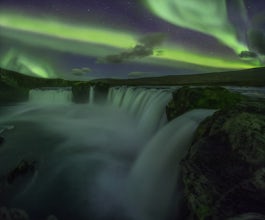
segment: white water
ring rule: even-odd
[[[184,156],[198,123],[213,111],[194,110],[165,125],[164,108],[170,98],[170,94],[164,91],[155,89],[131,88],[120,87],[111,89],[108,95],[108,101],[103,105],[95,105],[91,103],[87,105],[81,105],[71,104],[67,101],[59,105],[50,105],[49,100],[37,105],[33,102],[18,106],[4,117],[0,118],[0,124],[14,124],[16,129],[6,132],[6,141],[0,149],[0,176],[13,169],[21,159],[38,161],[37,171],[34,175],[25,177],[22,182],[18,182],[16,187],[0,198],[0,203],[4,202],[10,207],[25,208],[36,220],[53,213],[60,219],[95,220],[111,219],[120,220],[175,220],[178,204],[181,194],[178,190],[179,161]],[[39,99],[35,93],[36,100],[49,99],[47,94],[39,94]],[[68,100],[62,96],[60,100]],[[69,95],[64,93],[65,97]]]
[[[35,89],[30,91],[29,97],[29,101],[36,104],[68,104],[72,102],[72,95],[71,90],[67,90],[62,88],[63,89],[44,89],[46,90],[40,89]]]
[[[89,95],[89,103],[92,104],[94,103],[94,87],[91,86],[90,88]]]

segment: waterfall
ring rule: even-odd
[[[94,102],[94,86],[90,86],[89,95],[89,104],[93,104]]]
[[[171,93],[164,89],[153,89],[130,87],[118,87],[109,89],[105,103],[97,104],[97,97],[96,92],[92,86],[90,104],[71,104],[71,92],[67,90],[31,90],[30,95],[30,101],[25,105],[20,104],[7,111],[4,117],[0,116],[0,124],[12,124],[17,128],[10,131],[4,131],[7,136],[6,141],[0,149],[0,176],[4,176],[18,164],[18,160],[37,161],[36,173],[31,175],[21,176],[16,186],[0,196],[0,204],[4,204],[9,207],[20,207],[28,211],[32,219],[42,219],[49,214],[54,214],[60,219],[68,220],[75,219],[79,220],[96,219],[104,220],[108,219],[125,220],[174,220],[177,212],[178,203],[182,195],[178,185],[179,175],[179,163],[185,154],[192,139],[194,132],[201,120],[202,120],[213,111],[194,110],[183,115],[168,123],[165,116],[165,107],[171,97]],[[59,103],[68,105],[50,105]]]
[[[70,90],[64,88],[60,89],[50,89],[46,88],[48,89],[36,89],[30,90],[29,96],[29,100],[31,103],[40,104],[67,104],[71,103],[72,98],[72,94]]]
[[[199,123],[206,117],[210,115],[215,111],[212,110],[194,110],[179,117],[168,124],[157,133],[147,144],[135,162],[133,166],[128,179],[127,192],[128,196],[126,199],[129,201],[131,209],[135,219],[140,220],[162,220],[173,219],[177,212],[177,205],[181,197],[180,191],[176,193],[179,176],[179,164],[181,160],[185,155],[192,140],[193,135]]]
[[[167,90],[157,89],[152,89],[132,87],[126,88],[128,87],[120,87],[116,88],[111,88],[108,94],[108,99],[107,97],[108,102],[117,107],[129,113],[136,117],[139,121],[139,126],[144,130],[149,130],[151,134],[158,129],[162,125],[166,122],[165,113],[165,108],[166,104],[170,101],[171,95]]]

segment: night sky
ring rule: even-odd
[[[159,0],[30,0],[1,0],[0,5],[0,67],[17,71],[25,74],[48,78],[61,77],[59,78],[86,80],[97,78],[129,78],[181,74],[190,74],[217,71],[243,69],[264,66],[265,60],[265,0],[259,0]]]

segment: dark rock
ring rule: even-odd
[[[0,146],[4,143],[5,139],[1,136],[0,137]]]
[[[89,100],[89,92],[90,88],[87,84],[83,83],[77,83],[73,85],[72,88],[73,102],[76,103],[80,104],[83,103],[87,103]]]
[[[29,97],[29,91],[28,89],[13,87],[6,84],[5,83],[0,81],[0,105],[5,105],[10,103],[27,101]]]
[[[12,208],[10,209],[6,207],[0,207],[0,220],[29,220],[33,218],[29,218],[29,217],[28,213],[24,210],[22,209]],[[49,215],[46,219],[47,220],[58,220],[58,218],[57,217],[53,215]]]
[[[0,220],[29,220],[29,216],[28,215],[24,210],[20,209],[9,209],[5,207],[1,207],[0,210]]]
[[[72,85],[72,82],[70,81],[65,80],[61,79],[51,79],[35,77],[28,76],[17,72],[0,68],[0,81],[13,88],[27,89],[27,90],[35,88],[48,87],[68,87]]]
[[[8,209],[5,207],[0,207],[0,219],[3,220],[12,220],[11,216]]]
[[[24,160],[22,160],[17,166],[17,167],[8,173],[7,178],[7,182],[10,184],[12,184],[15,180],[21,176],[31,173],[33,173],[35,170],[36,162],[34,161],[29,162]]]
[[[12,220],[29,220],[29,216],[28,215],[24,210],[18,209],[10,209],[10,215]]]
[[[188,154],[181,164],[185,189],[186,197],[189,206],[196,218],[201,220],[208,219],[222,220],[247,213],[257,213],[260,215],[265,215],[265,120],[265,104],[264,100],[246,100],[230,108],[226,108],[217,112],[211,117],[202,122],[198,128]]]
[[[110,87],[109,84],[102,82],[97,82],[94,86],[94,101],[97,103],[105,103],[107,99],[109,88]]]
[[[176,90],[173,94],[173,98],[166,107],[166,111],[168,120],[171,120],[184,113],[188,111],[196,108],[219,109],[229,108],[240,102],[244,97],[239,94],[233,93],[224,88],[220,87],[201,87],[191,88],[186,86]]]

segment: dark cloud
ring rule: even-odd
[[[92,71],[91,69],[87,67],[82,67],[84,68],[73,68],[72,70],[72,74],[78,76],[82,76]]]
[[[262,30],[258,29],[254,29],[250,31],[249,31],[248,35],[249,43],[250,43],[250,47],[252,48],[259,53],[265,55],[265,32]]]
[[[138,43],[133,49],[128,51],[122,52],[118,54],[109,55],[105,57],[98,60],[98,62],[103,63],[121,63],[134,59],[141,58],[153,55],[155,47],[156,47],[162,44],[166,36],[162,33],[154,33],[145,36],[139,39]]]
[[[250,51],[242,51],[239,55],[239,57],[244,58],[256,58],[257,56],[258,55],[254,52]]]

